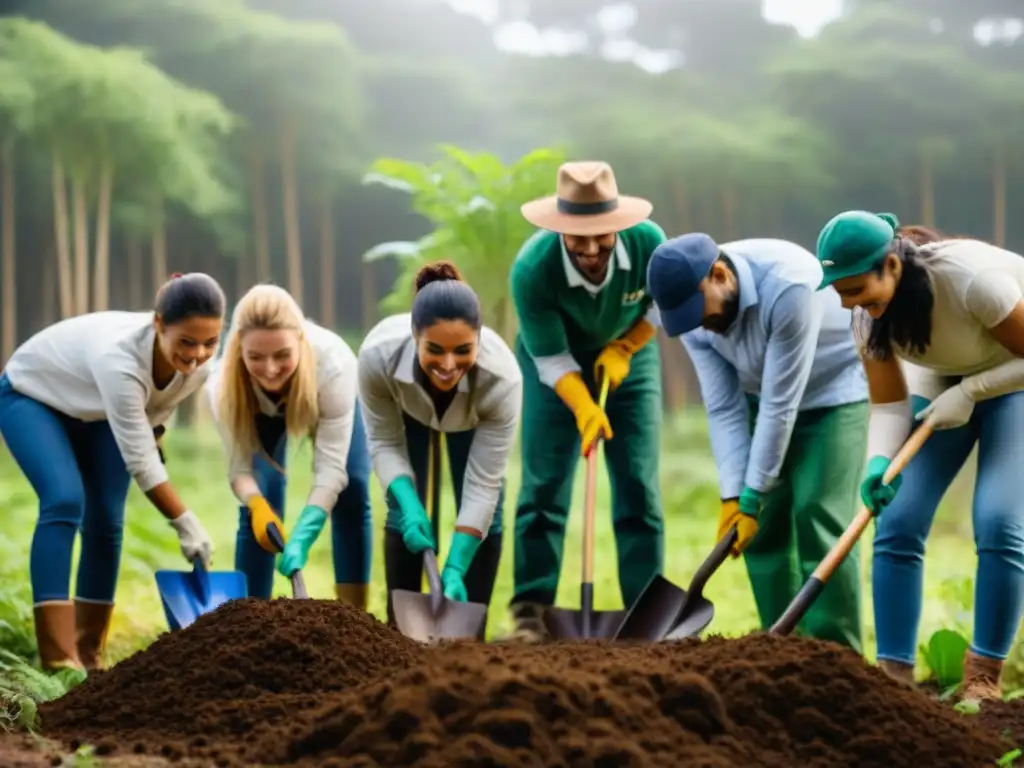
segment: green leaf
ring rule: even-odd
[[[964,656],[969,646],[968,640],[961,634],[949,629],[942,629],[935,632],[929,639],[925,655],[928,666],[932,671],[940,687],[945,688],[957,685],[963,679],[964,671]]]

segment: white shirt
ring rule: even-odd
[[[485,326],[481,329],[477,362],[458,383],[453,401],[439,420],[429,394],[416,380],[417,355],[410,314],[404,313],[386,318],[376,325],[366,337],[359,351],[359,396],[364,411],[373,468],[385,493],[394,480],[402,476],[415,477],[408,453],[403,417],[404,412],[421,423],[441,432],[475,431],[466,467],[457,525],[474,528],[486,534],[492,523],[510,451],[515,439],[522,406],[522,374],[513,352],[497,333]]]
[[[335,333],[307,319],[304,323],[304,331],[316,356],[319,419],[314,440],[313,484],[306,503],[332,511],[340,494],[348,485],[347,463],[353,429],[357,386],[356,357],[349,345]],[[253,478],[252,456],[242,454],[218,416],[217,407],[223,362],[218,359],[206,385],[205,390],[229,460],[229,480],[238,499],[244,503],[260,492]],[[261,412],[269,416],[283,415],[280,404],[273,402],[253,380],[252,384]]]
[[[188,375],[176,371],[170,383],[163,389],[156,389],[152,374],[155,337],[154,312],[99,311],[65,319],[35,334],[17,349],[5,369],[14,390],[71,417],[89,422],[107,420],[128,470],[144,493],[169,479],[161,461],[153,430],[171,417],[177,405],[202,386],[209,373],[209,363]]]

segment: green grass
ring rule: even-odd
[[[666,532],[666,576],[683,587],[714,544],[718,506],[716,471],[708,446],[705,417],[701,411],[680,416],[665,427],[661,471]],[[158,568],[186,569],[173,530],[133,485],[129,498],[117,604],[108,648],[115,662],[145,646],[167,628],[152,574]],[[972,467],[968,467],[948,494],[928,542],[925,603],[920,635],[923,643],[934,630],[950,626],[969,633],[975,560],[969,510]],[[0,450],[0,649],[34,662],[35,650],[28,583],[28,551],[37,515],[36,497],[4,447]],[[214,568],[231,569],[238,509],[228,487],[220,445],[209,424],[189,429],[169,429],[165,442],[168,470],[184,500],[201,516],[215,542]],[[742,561],[729,560],[713,578],[704,592],[717,608],[712,631],[734,637],[757,628],[756,611]],[[600,473],[596,542],[596,607],[619,608],[616,559],[609,512],[607,475]],[[502,635],[511,628],[506,604],[511,596],[514,506],[519,480],[519,462],[515,458],[509,470],[503,555],[489,621],[490,636]],[[575,494],[558,597],[559,605],[578,607],[584,463],[578,464]],[[329,537],[323,534],[313,550],[305,576],[312,597],[334,597]],[[375,533],[370,611],[383,619],[385,604],[381,535],[384,507],[379,487],[373,482]],[[307,443],[291,452],[286,521],[295,517],[309,488],[310,449]],[[875,656],[870,587],[870,528],[860,552],[865,587],[863,601],[868,658]],[[450,530],[455,512],[446,475],[442,530]],[[0,657],[0,695],[27,682],[11,681],[11,671],[5,669]],[[277,574],[274,595],[290,595],[288,582]],[[27,685],[38,700],[48,693]],[[441,539],[442,558],[449,538],[446,533]]]

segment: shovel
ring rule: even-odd
[[[199,616],[212,611],[228,601],[247,597],[247,581],[244,573],[237,571],[207,571],[200,561],[195,560],[192,571],[158,570],[155,575],[158,590],[169,626],[172,631],[183,629],[195,621]]]
[[[874,516],[868,507],[862,506],[858,514],[816,568],[810,577],[781,616],[770,629],[771,634],[789,635],[822,592],[830,577],[849,554]],[[883,476],[883,483],[888,484],[900,473],[919,450],[933,431],[927,421],[913,432],[890,463]]]
[[[397,589],[392,591],[392,606],[396,627],[406,636],[423,643],[429,643],[442,639],[476,639],[481,635],[486,621],[488,605],[445,599],[435,551],[428,549],[423,552],[423,563],[426,575],[428,593]],[[427,514],[432,519],[436,542],[439,530],[441,464],[440,457],[440,433],[432,433],[430,449],[428,453]]]
[[[665,639],[674,640],[697,635],[710,623],[714,615],[714,606],[701,592],[709,579],[726,560],[739,535],[734,525],[725,537],[721,539],[707,558],[698,568],[686,590],[680,588],[660,574],[655,575],[630,610],[615,636],[615,640],[640,640],[655,642]]]
[[[602,438],[600,434],[587,459],[587,466],[583,526],[583,547],[580,610],[551,607],[545,611],[544,622],[549,635],[555,639],[565,639],[612,638],[626,615],[625,610],[605,611],[595,611],[593,605],[593,580],[595,539],[594,530],[599,455]],[[604,410],[608,394],[609,384],[606,377],[601,384],[600,407]]]
[[[293,596],[294,599],[308,599],[309,597],[304,581],[301,570],[296,570],[291,574],[290,578]],[[277,553],[283,552],[285,542],[283,534],[280,528],[277,524],[272,522],[268,524],[266,532],[267,536]]]

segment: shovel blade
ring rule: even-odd
[[[624,610],[604,611],[592,611],[590,615],[590,631],[585,633],[583,612],[579,610],[566,609],[551,607],[544,612],[544,620],[546,628],[550,637],[557,640],[596,639],[611,639],[627,614]]]
[[[664,639],[673,629],[681,612],[687,604],[688,593],[659,574],[656,574],[635,602],[614,636],[615,640],[636,640],[654,642]]]
[[[676,624],[664,639],[675,640],[696,636],[708,626],[714,617],[714,605],[702,595],[691,595],[683,609]]]
[[[158,591],[168,624],[172,631],[183,629],[195,621],[199,616],[212,611],[228,601],[247,597],[247,581],[244,573],[237,571],[219,571],[205,572],[198,563],[193,572],[166,570],[157,571],[155,575]]]
[[[440,610],[435,614],[431,595],[407,590],[392,590],[392,607],[397,627],[402,634],[425,644],[444,639],[476,639],[481,635],[486,622],[487,606],[483,604],[456,601],[443,599]]]

